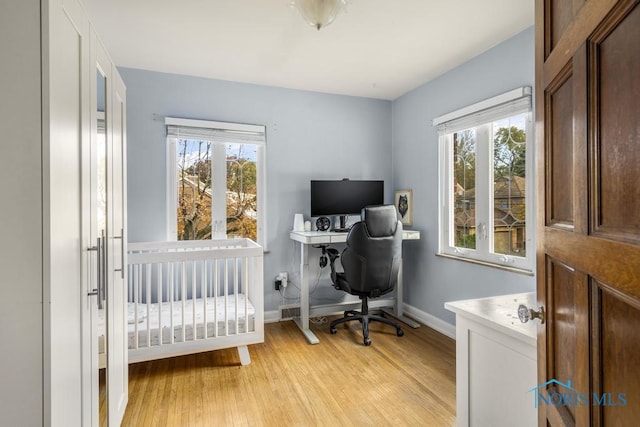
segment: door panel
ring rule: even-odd
[[[637,45],[640,38],[640,8],[635,7],[627,16],[615,16],[607,21],[591,44],[591,69],[593,80],[590,86],[594,119],[598,120],[599,127],[594,128],[593,151],[593,164],[591,180],[594,189],[592,211],[593,233],[602,237],[640,242],[640,167],[640,151],[637,144],[640,139],[640,129],[637,125],[640,117],[640,103],[637,98],[640,93],[640,50]]]
[[[84,375],[82,318],[85,298],[81,259],[81,231],[82,227],[80,163],[83,138],[85,134],[86,88],[83,61],[88,41],[87,22],[79,11],[77,2],[71,2],[63,8],[59,2],[42,2],[43,48],[43,135],[42,160],[44,261],[43,280],[45,284],[42,297],[44,357],[43,361],[44,419],[42,425],[80,426],[83,421],[82,402],[87,384]],[[3,379],[3,384],[9,391],[12,386]]]
[[[99,393],[97,402],[93,401],[98,410],[94,415],[94,425],[107,426],[109,415],[112,411],[109,395],[109,379],[111,375],[110,357],[112,328],[111,300],[109,287],[110,279],[109,271],[112,263],[110,252],[112,244],[110,238],[112,231],[109,223],[111,216],[111,202],[108,190],[108,182],[110,178],[109,165],[110,160],[109,149],[112,145],[111,88],[112,83],[111,66],[108,55],[101,45],[96,34],[92,30],[91,35],[92,71],[96,83],[93,101],[91,152],[91,214],[91,238],[97,248],[94,266],[93,278],[97,292],[97,302],[94,307],[94,317],[96,321],[94,331],[98,345],[95,349],[96,371],[94,375],[96,379]]]
[[[548,321],[552,328],[553,333],[551,337],[552,349],[561,349],[561,351],[551,351],[549,361],[549,372],[553,374],[553,378],[564,378],[575,379],[575,366],[573,362],[576,356],[576,323],[574,317],[576,309],[576,295],[574,278],[575,270],[553,259],[549,259],[548,264],[549,275],[547,308],[550,313]],[[563,357],[558,357],[560,352]]]
[[[110,265],[108,277],[109,312],[110,326],[108,360],[109,371],[108,386],[109,414],[109,425],[116,426],[120,424],[125,411],[128,398],[128,350],[126,332],[127,304],[126,261],[125,208],[124,188],[125,178],[125,169],[124,156],[126,135],[125,116],[125,87],[116,70],[112,69],[112,92],[111,113],[112,144],[109,151],[110,165],[110,176],[109,183],[110,216],[109,227],[111,231],[111,242],[109,255]]]
[[[567,65],[559,77],[560,83],[554,83],[547,93],[546,100],[549,117],[547,121],[549,125],[547,131],[550,135],[547,139],[549,157],[547,162],[550,178],[547,183],[548,210],[546,214],[549,225],[555,225],[573,228],[573,150],[572,145],[565,142],[573,140],[573,123],[569,121],[563,121],[559,118],[572,114],[573,104],[573,98],[571,64]]]
[[[620,295],[598,283],[599,311],[601,322],[600,340],[601,354],[600,362],[602,369],[599,389],[594,390],[602,399],[603,393],[612,405],[601,407],[600,414],[605,425],[625,425],[624,420],[632,419],[640,420],[640,403],[637,398],[640,394],[640,382],[637,375],[640,369],[640,311],[637,301],[629,300]],[[625,401],[624,407],[619,406]]]
[[[556,47],[558,42],[562,39],[564,34],[570,27],[574,19],[587,0],[578,0],[552,1],[546,0],[546,9],[548,13],[545,18],[546,22],[545,28],[547,32],[545,48],[545,57]]]
[[[585,0],[579,0],[580,4],[573,4],[579,2],[577,1],[565,1],[550,1],[548,7],[549,8],[548,23],[547,27],[549,34],[548,39],[547,54],[555,47],[565,31],[572,21],[575,15],[575,10],[579,8],[584,1]]]
[[[125,211],[126,207],[124,186],[126,182],[124,170],[125,131],[125,92],[124,85],[97,35],[91,31],[91,43],[92,73],[94,77],[92,106],[93,105],[89,169],[90,190],[87,196],[90,200],[90,228],[91,240],[99,249],[93,259],[92,278],[98,297],[97,303],[93,306],[94,332],[94,379],[97,390],[93,390],[93,408],[92,425],[109,426],[119,426],[126,407],[128,394],[128,353],[126,335],[126,282],[125,278],[126,260]]]
[[[540,396],[556,396],[556,404],[539,404],[539,425],[635,425],[640,417],[640,305],[640,168],[640,129],[638,125],[640,82],[640,9],[636,0],[592,0],[586,1],[538,0],[536,6],[536,61],[538,144],[538,300],[546,311],[546,322],[538,328],[538,376]]]

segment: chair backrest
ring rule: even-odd
[[[352,293],[374,297],[384,294],[394,289],[397,283],[402,254],[402,225],[397,216],[395,206],[390,205],[364,207],[361,214],[361,221],[353,225],[347,237],[347,247],[343,252],[341,258],[345,278],[353,292]]]

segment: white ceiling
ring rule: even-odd
[[[90,17],[113,60],[119,66],[273,86],[392,100],[466,61],[532,25],[534,21],[534,0],[351,0],[346,13],[341,13],[331,25],[318,31],[306,24],[288,0],[85,0]]]

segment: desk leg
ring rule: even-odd
[[[315,335],[309,328],[309,276],[308,253],[308,245],[300,243],[301,250],[300,279],[300,317],[293,319],[308,340],[310,344],[316,344],[320,342]]]
[[[418,328],[420,324],[404,316],[403,315],[403,261],[401,261],[398,276],[398,281],[395,292],[395,297],[394,310],[393,312],[386,308],[381,309],[384,313],[389,315],[404,323],[413,328]]]

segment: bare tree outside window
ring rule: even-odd
[[[225,159],[214,159],[213,143],[209,141],[181,140],[176,143],[178,188],[177,219],[177,240],[195,240],[210,239],[214,234],[214,224],[218,221],[226,221],[227,238],[246,237],[255,241],[257,237],[257,186],[256,147],[250,144],[225,144]],[[224,167],[226,171],[226,179],[224,195],[213,195],[213,188],[220,188],[213,184],[214,170],[218,167]],[[217,219],[212,217],[214,203],[225,203],[226,218]]]
[[[227,236],[232,237],[246,237],[255,241],[257,237],[257,185],[256,150],[254,146],[243,144],[228,144],[226,151],[227,177]]]

